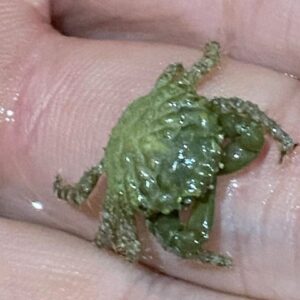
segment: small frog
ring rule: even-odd
[[[264,136],[266,132],[281,143],[281,158],[295,147],[293,140],[276,122],[271,119],[254,104],[236,97],[230,98],[217,97],[210,100],[197,94],[196,88],[200,80],[220,62],[220,45],[216,42],[210,42],[205,46],[203,57],[187,71],[180,63],[169,65],[161,75],[150,93],[132,102],[126,109],[111,133],[102,161],[87,171],[75,185],[69,185],[58,175],[54,183],[54,190],[58,197],[76,205],[81,205],[88,197],[94,188],[100,176],[105,173],[107,180],[107,188],[100,228],[96,238],[96,244],[101,247],[111,248],[116,252],[123,255],[131,262],[138,260],[141,249],[141,244],[137,235],[136,218],[137,213],[144,215],[147,226],[163,248],[185,259],[196,259],[202,262],[220,266],[229,266],[233,263],[230,257],[203,249],[203,244],[208,240],[214,218],[214,206],[217,176],[238,171],[256,158],[262,150],[265,141]]]

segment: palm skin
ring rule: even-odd
[[[135,2],[53,1],[49,7],[46,1],[2,1],[1,54],[0,95],[2,107],[15,110],[15,123],[2,122],[0,130],[2,144],[0,157],[2,185],[0,210],[2,216],[28,223],[1,219],[1,297],[5,299],[63,299],[67,297],[81,299],[117,299],[127,296],[131,299],[140,299],[146,296],[150,299],[243,299],[247,297],[269,299],[297,299],[300,264],[298,257],[299,247],[299,161],[298,150],[280,166],[277,146],[268,141],[257,160],[241,172],[220,177],[216,197],[216,220],[208,247],[234,256],[235,267],[229,271],[210,270],[190,262],[185,262],[163,251],[140,226],[147,264],[169,276],[163,276],[136,266],[134,267],[90,245],[98,226],[98,207],[93,205],[93,194],[90,202],[92,210],[87,205],[78,212],[54,197],[50,184],[59,169],[70,182],[74,181],[103,154],[102,148],[107,144],[109,133],[124,109],[132,99],[149,92],[164,66],[176,61],[191,65],[199,56],[199,46],[212,39],[220,41],[227,54],[246,63],[225,59],[215,77],[202,83],[199,93],[210,99],[216,96],[237,96],[254,102],[282,125],[296,140],[300,140],[297,124],[299,117],[299,82],[286,74],[299,75],[299,6],[291,1],[271,1],[215,2],[207,1],[173,2],[171,7],[167,1],[145,1],[147,12]],[[120,35],[129,39],[168,42],[176,45],[107,40],[108,36],[116,40]],[[41,224],[80,236],[81,240],[61,232],[27,223]],[[43,205],[43,210],[35,210],[30,202],[39,200]],[[103,195],[105,182],[99,182],[97,199]],[[63,36],[50,27],[50,21],[69,37]],[[172,276],[186,281],[173,280]],[[97,41],[90,38],[105,39]]]

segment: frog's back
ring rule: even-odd
[[[199,196],[209,184],[213,183],[213,173],[217,171],[220,158],[220,149],[216,137],[219,132],[217,117],[210,109],[206,98],[198,96],[195,90],[178,84],[171,84],[166,86],[153,89],[151,93],[131,103],[114,129],[106,151],[105,162],[105,170],[108,174],[108,190],[113,189],[116,193],[121,191],[125,193],[125,198],[135,207],[146,208],[149,212],[149,203],[153,204],[153,210],[165,210],[166,213],[174,209],[179,209],[178,195],[184,197],[190,195]],[[158,206],[165,205],[164,209]],[[148,201],[150,197],[153,201]]]
[[[172,83],[162,87],[155,88],[148,94],[135,100],[130,104],[128,106],[122,115],[117,124],[112,130],[110,139],[105,152],[106,172],[117,166],[111,166],[112,162],[116,160],[117,156],[120,160],[125,148],[128,152],[135,143],[135,141],[151,134],[156,131],[170,126],[165,126],[167,123],[166,119],[172,117],[173,119],[177,117],[176,115],[181,108],[179,105],[185,98],[186,106],[190,106],[193,101],[198,97],[195,91],[189,88],[187,93],[187,86],[181,86],[178,84]],[[170,127],[180,127],[180,123],[173,123]]]

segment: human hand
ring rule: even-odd
[[[2,108],[0,132],[2,142],[0,160],[2,172],[0,210],[1,215],[0,236],[1,244],[0,299],[142,299],[243,299],[247,297],[269,299],[298,299],[297,281],[300,276],[299,246],[300,238],[298,233],[300,204],[298,179],[300,174],[298,149],[279,166],[277,145],[271,142],[259,159],[245,170],[228,176],[221,177],[218,184],[217,213],[211,246],[232,255],[235,265],[233,269],[218,269],[179,259],[163,251],[147,234],[143,232],[145,247],[152,249],[146,263],[152,265],[154,272],[139,265],[131,265],[109,252],[98,249],[91,244],[99,222],[97,200],[104,194],[104,186],[100,184],[89,206],[76,210],[55,198],[52,191],[52,182],[59,168],[70,181],[76,181],[83,171],[101,158],[111,129],[124,109],[130,101],[148,92],[163,68],[170,63],[181,61],[188,65],[200,56],[198,50],[207,40],[217,40],[231,57],[253,64],[225,58],[220,71],[199,87],[199,93],[208,96],[238,96],[256,103],[283,126],[296,141],[300,141],[300,133],[296,126],[300,111],[298,100],[299,81],[284,75],[285,71],[299,76],[299,54],[300,42],[298,28],[300,6],[296,2],[238,1],[229,2],[193,1],[183,4],[178,1],[143,1],[143,5],[129,1],[90,1],[2,0],[0,7],[1,18],[0,73],[0,97]],[[41,224],[82,237],[78,238],[60,231],[34,225],[28,222]],[[59,30],[70,37],[64,36],[51,26],[51,22]],[[34,209],[40,204],[44,206],[42,210]],[[162,271],[165,275],[158,274],[155,270]]]

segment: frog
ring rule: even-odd
[[[77,206],[84,204],[94,189],[101,176],[105,175],[107,182],[106,194],[103,203],[100,226],[95,239],[96,245],[109,249],[123,256],[130,262],[138,262],[141,257],[142,247],[137,228],[137,219],[140,215],[146,224],[146,228],[164,249],[182,259],[193,260],[216,266],[231,267],[234,260],[228,255],[209,250],[204,247],[210,237],[214,222],[216,189],[219,176],[239,171],[256,159],[262,151],[268,134],[281,145],[280,161],[298,145],[292,139],[281,127],[255,104],[237,97],[214,97],[210,99],[197,93],[197,87],[207,74],[217,72],[221,57],[220,43],[212,41],[205,45],[202,56],[188,69],[181,63],[170,64],[157,79],[153,88],[147,95],[140,97],[129,104],[112,130],[102,159],[83,174],[78,183],[70,184],[59,175],[56,176],[53,187],[57,197]]]

